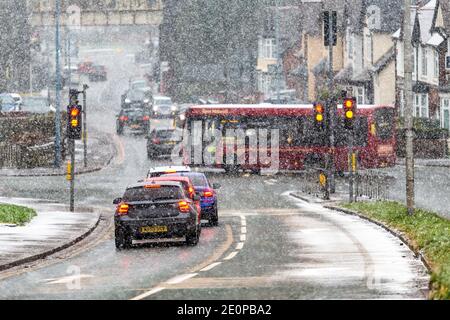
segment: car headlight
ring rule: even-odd
[[[179,117],[181,121],[184,121],[186,118],[187,117],[183,114],[182,113]]]
[[[131,103],[131,100],[127,98],[126,100],[125,98],[125,103],[127,103],[127,104]]]
[[[158,110],[158,106],[154,106],[153,109],[153,111],[157,111]]]
[[[177,107],[175,106],[171,106],[171,111],[176,111],[177,109]]]
[[[148,103],[151,101],[149,99],[145,99],[143,102],[147,104]]]

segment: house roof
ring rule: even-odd
[[[389,51],[384,54],[379,60],[375,62],[372,68],[371,72],[374,73],[378,73],[382,71],[389,63],[390,62],[394,59],[396,55],[396,51],[394,47],[392,47]]]

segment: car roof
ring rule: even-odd
[[[191,172],[191,168],[187,166],[163,166],[159,167],[153,167],[149,169],[149,173],[160,172],[165,172],[169,170],[171,171],[175,171],[173,173],[180,172]],[[172,172],[166,172],[168,173],[172,173]]]
[[[129,189],[143,187],[153,184],[156,184],[155,182],[149,181],[141,181],[143,182],[138,182],[130,185],[126,188]],[[181,182],[175,181],[170,181],[166,179],[166,180],[158,182],[157,185],[170,186],[175,186],[182,187],[182,186]]]
[[[183,176],[179,176],[175,174],[171,175],[173,174],[161,177],[157,177],[147,178],[143,181],[145,182],[149,182],[156,181],[154,182],[167,181],[171,181],[186,182],[191,185],[192,185],[192,181],[187,177]]]

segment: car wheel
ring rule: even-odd
[[[219,220],[218,215],[218,211],[217,207],[214,211],[214,213],[210,216],[209,221],[210,226],[218,226],[219,222],[218,220]]]
[[[124,229],[120,228],[116,228],[115,233],[115,245],[117,249],[127,249],[131,247],[132,243],[132,238]]]
[[[200,232],[198,226],[195,231],[196,232],[191,233],[186,236],[186,244],[190,246],[194,246],[198,244],[200,235]]]

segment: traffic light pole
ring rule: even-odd
[[[82,94],[83,92],[83,109],[82,113],[83,117],[83,133],[82,137],[83,139],[84,159],[84,167],[87,167],[87,123],[86,119],[87,99],[87,93],[88,85],[84,84]]]
[[[351,204],[354,200],[354,171],[355,165],[354,160],[355,162],[354,155],[354,132],[353,129],[349,135],[349,170],[349,201]]]
[[[338,22],[337,21],[333,21],[334,19],[333,11],[329,11],[328,43],[329,55],[329,66],[328,75],[329,81],[328,85],[329,89],[329,95],[327,104],[327,108],[329,111],[328,128],[329,126],[329,140],[331,151],[331,153],[328,153],[327,165],[328,185],[328,194],[335,194],[335,181],[334,177],[335,167],[334,169],[335,139],[334,135],[335,129],[336,107],[333,95],[334,89],[333,53],[334,41],[334,35],[333,24]]]
[[[75,140],[73,139],[69,139],[69,142],[70,146],[69,146],[71,158],[70,175],[70,212],[74,212],[74,202],[75,174]]]

